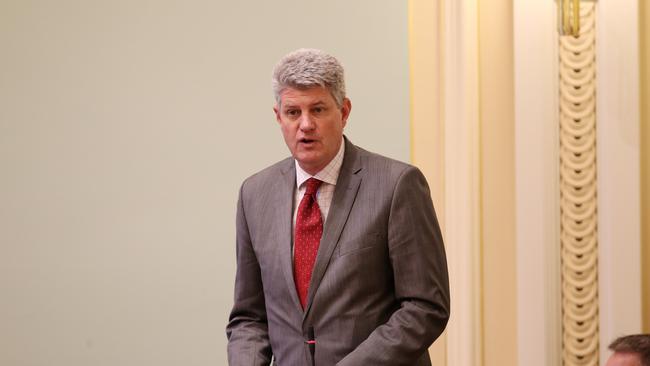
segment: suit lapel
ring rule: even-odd
[[[274,217],[275,223],[273,227],[278,228],[277,243],[279,246],[279,253],[281,264],[288,289],[292,302],[299,312],[303,310],[298,297],[293,274],[292,235],[293,209],[294,191],[296,182],[295,163],[293,159],[288,159],[289,163],[282,170],[282,177],[278,185],[276,200],[277,213]]]
[[[323,230],[323,234],[320,244],[310,283],[308,294],[307,306],[304,313],[304,318],[308,313],[316,292],[321,282],[334,250],[338,243],[338,240],[347,220],[358,191],[359,186],[361,182],[361,176],[357,174],[361,169],[358,149],[345,138],[345,154],[344,159],[338,179],[331,205],[329,211]]]

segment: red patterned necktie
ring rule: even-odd
[[[316,199],[316,193],[322,181],[310,177],[306,182],[306,191],[301,201],[298,209],[295,227],[294,260],[294,279],[301,304],[304,310],[306,305],[308,289],[319,245],[323,230],[323,223],[319,206]]]

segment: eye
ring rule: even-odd
[[[318,114],[319,114],[325,111],[325,108],[323,107],[314,107],[313,109],[313,113]]]
[[[289,109],[285,111],[285,114],[290,117],[295,117],[299,116],[300,112],[300,110],[298,109]]]

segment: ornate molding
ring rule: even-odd
[[[559,36],[560,146],[561,273],[562,291],[562,365],[598,365],[599,357],[598,257],[597,222],[596,123],[595,5],[591,2],[581,2],[581,29],[579,37]]]

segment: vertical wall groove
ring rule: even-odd
[[[599,348],[598,299],[598,273],[596,165],[596,127],[595,20],[595,5],[591,2],[582,2],[581,7],[581,31],[579,37],[561,36],[559,40],[560,84],[560,158],[561,264],[562,298],[562,353],[563,365],[597,365]]]
[[[641,109],[641,201],[641,223],[642,239],[641,243],[642,265],[642,289],[641,293],[643,325],[642,329],[643,333],[650,333],[650,35],[650,5],[645,1],[639,1],[639,12],[640,20],[639,32],[640,40],[640,55],[641,65],[640,69],[641,91],[641,99],[640,103]]]

